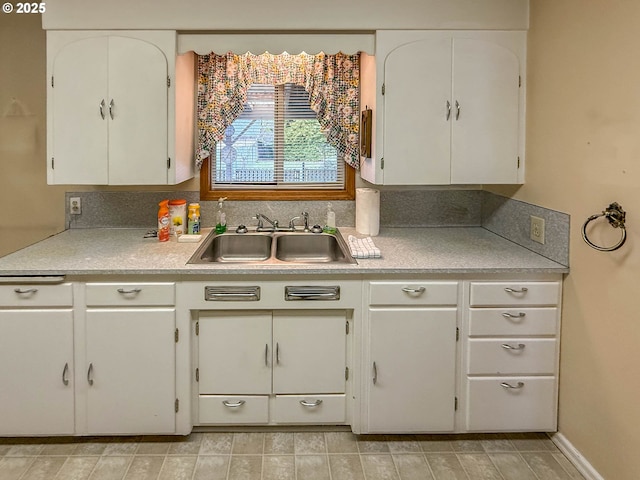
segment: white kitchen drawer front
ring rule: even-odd
[[[543,307],[541,308],[485,308],[479,309],[475,308],[469,309],[469,336],[499,336],[538,335],[557,335],[558,313],[557,307]]]
[[[273,421],[277,423],[305,423],[310,424],[333,423],[344,423],[346,418],[346,398],[344,394],[329,395],[306,396],[298,395],[276,395],[274,408]]]
[[[370,282],[370,294],[369,301],[370,305],[456,305],[458,302],[458,282],[428,282],[412,281],[402,282],[394,281],[392,282]]]
[[[73,305],[73,301],[72,284],[68,283],[54,285],[43,285],[39,284],[27,285],[6,285],[0,286],[0,306],[5,307],[65,307]]]
[[[542,374],[553,375],[556,369],[556,339],[524,338],[514,338],[512,339],[473,339],[469,340],[468,374],[498,375],[511,374]]]
[[[498,378],[473,378],[468,380],[468,391],[467,430],[472,431],[537,431],[550,432],[556,430],[557,422],[556,381],[555,377],[506,377]]]
[[[169,283],[88,283],[86,286],[86,302],[87,306],[170,306],[175,304],[175,283]]]
[[[209,395],[199,395],[199,420],[200,424],[265,424],[269,422],[269,396],[231,396]]]
[[[559,282],[472,282],[470,290],[470,306],[513,306],[517,305],[544,306],[553,306],[559,303],[560,287]]]

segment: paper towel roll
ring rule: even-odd
[[[368,188],[356,188],[356,231],[361,234],[373,236],[378,235],[379,231],[380,194],[379,190]]]

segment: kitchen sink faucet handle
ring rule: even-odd
[[[304,220],[304,232],[308,232],[310,231],[309,224],[309,213],[305,211],[304,210],[301,214]]]
[[[294,231],[295,231],[295,221],[301,218],[299,217],[301,216],[296,216],[292,218],[291,218],[289,222],[289,230]]]

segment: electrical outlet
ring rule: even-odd
[[[531,215],[530,218],[530,239],[541,244],[545,244],[545,219]]]
[[[79,197],[70,197],[69,200],[69,210],[71,215],[80,215],[82,212],[81,198]]]

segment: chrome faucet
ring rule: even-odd
[[[257,232],[266,231],[274,231],[274,232],[278,230],[278,221],[276,220],[273,221],[266,216],[260,213],[257,213],[254,218],[259,221],[256,229]],[[265,228],[263,224],[263,220],[270,224],[271,224],[272,228]]]
[[[294,216],[296,217],[291,218],[289,222],[289,230],[293,232],[295,232],[296,228],[295,224],[295,220],[297,220],[301,218],[298,216]]]

